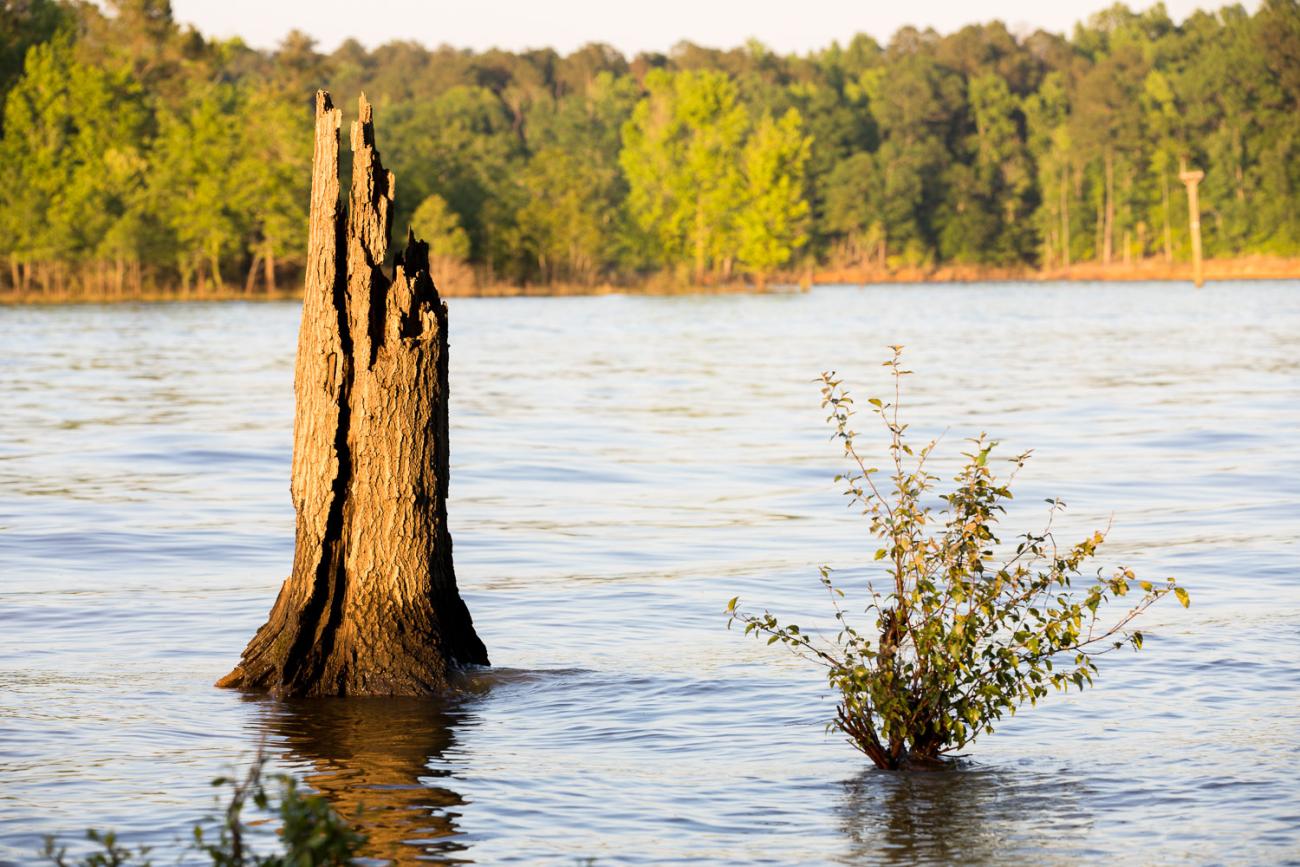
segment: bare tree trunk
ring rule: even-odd
[[[1114,204],[1114,169],[1112,152],[1109,147],[1105,150],[1104,157],[1105,191],[1104,228],[1102,252],[1102,260],[1104,265],[1111,264],[1113,256]]]
[[[1241,143],[1241,134],[1240,127],[1234,125],[1232,136],[1235,189],[1235,196],[1239,202],[1245,202],[1246,198],[1244,186],[1244,171],[1243,164],[1245,157]]]
[[[257,270],[261,259],[260,254],[255,252],[248,270],[244,287],[244,294],[248,295],[252,294],[256,282],[257,274]]]
[[[421,695],[444,689],[452,666],[489,662],[456,587],[445,507],[449,466],[447,404],[447,312],[428,273],[427,246],[410,236],[390,282],[381,269],[388,247],[394,184],[375,151],[371,107],[362,97],[359,121],[352,126],[353,176],[346,230],[339,200],[338,160],[340,115],[323,91],[317,95],[316,141],[306,282],[295,379],[296,408],[291,492],[297,515],[294,565],[265,624],[249,643],[238,666],[216,685],[287,695]]]
[[[1070,240],[1069,195],[1069,170],[1068,165],[1062,168],[1066,176],[1062,181],[1061,200],[1062,248],[1063,263],[1065,270],[1069,272],[1071,265]]]
[[[706,258],[705,249],[705,223],[703,205],[697,201],[695,216],[694,237],[694,280],[697,286],[703,285]]]
[[[214,286],[214,291],[220,291],[224,289],[224,285],[221,270],[219,247],[213,246],[209,251],[209,263]]]
[[[1103,198],[1097,202],[1096,225],[1094,243],[1095,254],[1100,259],[1103,254],[1103,240],[1105,232],[1105,202],[1103,193]]]
[[[276,276],[276,266],[274,250],[272,245],[268,242],[265,254],[265,277],[266,287],[265,291],[269,294],[273,294],[277,291]]]
[[[1162,206],[1164,225],[1164,253],[1166,263],[1173,263],[1173,250],[1168,173],[1162,170],[1161,174],[1162,194]]]

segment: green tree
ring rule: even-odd
[[[532,227],[525,225],[521,210],[521,238],[546,236],[535,232],[538,221],[548,222],[543,213],[546,204],[535,197],[544,177],[553,177],[552,183],[568,183],[573,189],[566,192],[575,199],[569,206],[586,215],[581,222],[589,229],[594,219],[595,242],[578,245],[592,264],[579,270],[588,275],[620,267],[634,271],[645,263],[643,236],[631,223],[624,206],[628,188],[619,161],[622,129],[640,98],[639,89],[630,77],[616,78],[608,71],[600,71],[580,86],[574,85],[553,111],[543,113],[530,122],[533,156],[522,186],[533,198],[525,203]],[[554,176],[559,155],[566,157],[568,182]],[[558,262],[553,250],[547,261]],[[543,170],[534,172],[540,159]]]
[[[1173,188],[1178,185],[1179,161],[1188,151],[1182,115],[1184,110],[1179,106],[1168,76],[1161,69],[1153,69],[1146,77],[1143,88],[1143,114],[1146,127],[1151,133],[1149,168],[1160,194],[1156,224],[1161,227],[1161,243],[1166,261],[1172,262],[1174,255],[1174,241]]]
[[[395,104],[385,118],[384,152],[391,155],[393,169],[410,194],[400,198],[395,225],[409,225],[413,207],[433,193],[442,196],[456,213],[470,239],[472,259],[499,270],[513,268],[520,254],[511,245],[517,236],[514,222],[522,197],[516,180],[525,155],[508,110],[489,89],[457,85],[430,99]]]
[[[411,218],[410,226],[416,237],[428,243],[430,272],[437,286],[441,289],[467,287],[473,284],[473,274],[468,265],[471,247],[469,237],[461,224],[458,216],[441,196],[434,194],[425,198],[417,207]]]
[[[804,175],[813,140],[803,134],[801,117],[795,109],[791,109],[777,121],[767,114],[761,118],[746,142],[742,153],[743,193],[737,216],[738,258],[742,266],[755,276],[761,288],[768,274],[788,262],[795,253],[807,243],[807,218],[811,209],[804,195]]]
[[[137,144],[146,119],[139,88],[123,74],[87,66],[76,61],[70,36],[62,35],[30,49],[23,76],[9,95],[5,107],[5,136],[0,142],[0,162],[12,173],[0,188],[1,252],[9,254],[15,285],[27,286],[35,276],[46,290],[65,290],[73,280],[103,279],[103,257],[133,257],[138,246],[145,163]]]
[[[364,90],[384,118],[384,149],[409,195],[399,197],[398,227],[432,194],[445,201],[470,242],[468,262],[456,261],[456,280],[500,281],[629,279],[657,268],[703,281],[783,267],[797,257],[923,268],[949,262],[1060,267],[1091,258],[1107,263],[1158,254],[1176,261],[1188,244],[1180,165],[1202,167],[1202,230],[1210,256],[1300,253],[1300,2],[1263,0],[1253,15],[1240,5],[1192,15],[1177,25],[1159,4],[1139,13],[1117,3],[1077,26],[1069,37],[1040,31],[1020,38],[998,23],[969,25],[950,35],[904,27],[883,47],[864,34],[803,56],[781,55],[755,41],[727,50],[681,42],[668,53],[626,58],[607,46],[590,44],[564,57],[549,49],[480,52],[401,41],[370,51],[352,39],[325,55],[301,32],[268,51],[208,37],[176,21],[169,0],[11,0],[0,4],[0,98],[14,106],[0,115],[0,147],[9,176],[0,196],[0,255],[7,257],[6,284],[111,292],[127,283],[275,285],[300,269],[311,95],[323,83],[343,98]],[[782,187],[753,144],[793,108],[810,143],[798,182]]]
[[[104,0],[102,13],[98,4],[77,4],[78,57],[81,62],[123,73],[138,83],[152,98],[168,109],[178,108],[184,101],[193,82],[205,80],[232,79],[234,70],[221,68],[225,57],[192,28],[181,28],[174,20],[170,0]]]
[[[418,205],[411,219],[411,227],[417,237],[428,242],[430,257],[443,257],[461,262],[468,260],[470,249],[470,242],[467,234],[460,224],[459,218],[442,197],[435,194],[427,197]]]
[[[898,251],[906,265],[917,265],[932,261],[938,249],[935,218],[945,193],[942,184],[944,168],[953,162],[947,144],[965,98],[965,88],[959,75],[937,63],[932,53],[932,46],[917,32],[905,29],[893,39],[882,66],[864,71],[859,86],[866,95],[883,143],[877,153],[878,163],[885,171],[882,208],[886,249]]]
[[[1005,264],[1031,261],[1035,257],[1033,225],[1030,218],[1035,204],[1034,169],[1022,133],[1024,118],[1019,99],[1013,95],[1005,79],[994,73],[984,73],[969,80],[969,101],[976,131],[970,142],[974,151],[974,167],[979,186],[979,209],[988,214],[992,229],[986,239],[986,253],[967,250],[968,258]]]
[[[151,201],[173,238],[176,262],[183,288],[197,278],[201,288],[209,278],[218,289],[224,286],[223,267],[234,257],[242,254],[248,231],[248,216],[240,206],[242,195],[235,185],[242,159],[238,145],[244,101],[236,85],[199,83],[194,86],[180,112],[161,116],[159,134],[153,150]]]
[[[1260,188],[1264,193],[1254,210],[1255,218],[1264,230],[1258,247],[1277,254],[1294,255],[1300,251],[1300,3],[1295,0],[1264,0],[1254,20],[1254,39],[1259,48],[1259,62],[1253,67],[1273,85],[1264,88],[1260,131],[1259,158]]]
[[[839,241],[843,252],[851,262],[857,263],[874,256],[883,267],[885,251],[884,225],[882,220],[884,187],[884,174],[877,162],[875,154],[863,151],[854,154],[837,164],[828,177],[825,209],[822,230]]]
[[[310,117],[299,103],[284,97],[263,85],[247,95],[238,104],[238,137],[229,143],[239,156],[231,168],[232,173],[229,191],[234,198],[230,206],[242,216],[238,222],[246,254],[251,258],[245,287],[250,290],[255,282],[258,264],[262,264],[266,291],[277,289],[277,261],[288,260],[297,265],[306,265],[304,244],[311,165],[311,136]]]
[[[27,53],[32,46],[49,40],[66,21],[66,12],[55,0],[7,0],[0,8],[0,109],[4,104],[6,96],[22,74]]]
[[[739,102],[736,86],[728,76],[712,71],[669,73],[655,69],[646,76],[647,95],[638,105],[623,131],[623,148],[620,159],[629,184],[629,209],[639,225],[659,243],[665,265],[690,265],[695,280],[702,281],[710,267],[728,273],[735,245],[733,216],[743,183],[738,163],[749,122],[747,111]]]
[[[517,216],[521,242],[535,258],[543,278],[547,280],[566,279],[585,283],[591,280],[599,268],[602,249],[602,222],[603,202],[589,193],[593,187],[598,187],[601,179],[593,167],[556,148],[548,148],[534,155],[524,172],[521,181],[527,197]]]
[[[1078,218],[1078,208],[1072,208],[1074,168],[1069,130],[1069,103],[1063,75],[1057,70],[1046,75],[1037,91],[1024,98],[1023,103],[1026,120],[1029,152],[1036,158],[1037,190],[1040,201],[1036,214],[1037,229],[1043,248],[1041,263],[1046,268],[1056,267],[1069,268],[1073,260],[1070,240],[1079,234],[1072,229],[1072,218]]]
[[[1096,208],[1095,249],[1102,264],[1107,265],[1113,261],[1118,231],[1133,228],[1132,200],[1137,173],[1145,162],[1143,155],[1144,140],[1141,94],[1149,66],[1139,49],[1130,44],[1122,44],[1112,53],[1102,56],[1080,79],[1075,97],[1070,134],[1090,168]]]

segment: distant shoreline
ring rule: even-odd
[[[1050,269],[949,265],[927,268],[905,268],[886,270],[864,266],[836,269],[830,268],[814,271],[814,284],[948,283],[980,282],[1192,282],[1192,266],[1190,262],[1169,262],[1155,257],[1128,263],[1115,263],[1106,266],[1094,261],[1075,263],[1069,268],[1060,267]],[[1300,258],[1261,256],[1207,259],[1203,262],[1206,280],[1300,279]]]
[[[477,287],[448,286],[439,289],[445,298],[490,297],[568,297],[610,295],[758,294],[797,291],[812,285],[904,285],[932,283],[1087,282],[1191,282],[1191,263],[1149,259],[1138,262],[1105,266],[1095,262],[1076,263],[1069,268],[1041,269],[954,265],[888,269],[860,266],[817,269],[810,273],[777,275],[764,288],[742,281],[711,285],[676,284],[658,277],[639,284],[493,284]],[[195,291],[153,289],[144,292],[52,295],[38,292],[0,291],[0,306],[169,302],[278,301],[299,299],[299,288],[271,291],[247,292],[235,289]],[[1300,280],[1300,258],[1260,256],[1204,260],[1207,282],[1230,280]]]

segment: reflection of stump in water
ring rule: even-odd
[[[463,803],[458,793],[437,784],[437,778],[447,776],[449,771],[429,769],[429,761],[441,755],[454,744],[453,728],[464,716],[452,702],[411,698],[354,698],[346,700],[294,700],[269,704],[263,722],[271,748],[284,748],[283,761],[292,766],[304,761],[310,766],[301,773],[306,785],[326,796],[338,814],[352,818],[360,807],[363,812],[358,826],[371,840],[364,854],[405,863],[413,859],[453,862],[465,845],[456,842],[455,814],[448,810]]]

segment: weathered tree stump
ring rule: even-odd
[[[249,643],[235,669],[216,685],[287,696],[428,694],[445,688],[452,667],[489,661],[456,586],[446,514],[449,456],[447,311],[428,272],[427,245],[409,235],[405,251],[397,257],[391,282],[382,269],[388,246],[395,183],[375,148],[371,107],[362,95],[352,131],[353,174],[346,225],[339,199],[339,113],[323,90],[317,100],[307,271],[295,375],[296,403],[291,493],[297,516],[294,563],[266,622]]]

